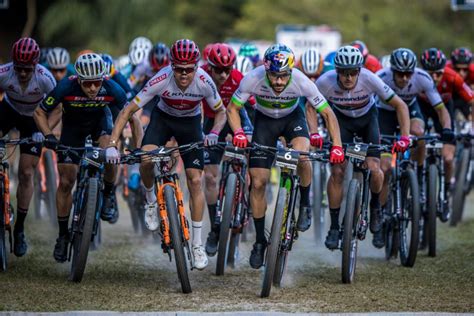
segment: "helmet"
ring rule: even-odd
[[[398,48],[391,53],[390,57],[390,61],[391,69],[395,71],[402,72],[414,72],[417,63],[417,59],[415,55],[412,50],[405,48]]]
[[[92,80],[101,79],[105,75],[106,67],[104,62],[100,55],[93,53],[85,54],[79,56],[76,61],[74,67],[76,71],[79,78],[83,80]]]
[[[112,56],[108,54],[104,53],[100,54],[100,55],[103,61],[104,61],[105,69],[104,75],[113,76],[113,75],[115,71],[114,62]]]
[[[70,61],[70,56],[68,52],[65,48],[64,48],[57,47],[50,50],[47,55],[47,62],[50,68],[53,69],[62,69],[66,68]]]
[[[119,71],[125,68],[130,65],[130,59],[128,55],[121,55],[116,59],[114,64]]]
[[[357,68],[361,68],[364,62],[362,52],[361,54],[360,50],[352,46],[341,46],[337,51],[335,56],[334,61],[335,68],[348,69]]]
[[[208,61],[211,66],[225,68],[232,67],[236,60],[236,56],[235,52],[231,46],[227,44],[221,43],[217,43],[212,46],[208,57]]]
[[[451,54],[451,60],[454,65],[457,64],[470,64],[473,58],[472,53],[468,48],[462,47],[460,48],[456,48]]]
[[[208,62],[208,59],[209,53],[211,49],[214,44],[215,43],[211,43],[207,44],[203,50],[202,55],[202,59],[204,62]]]
[[[260,60],[259,51],[256,45],[252,43],[246,42],[248,43],[243,43],[240,47],[238,55],[241,56],[249,57],[253,64],[256,64]]]
[[[236,61],[234,65],[234,68],[238,70],[244,75],[245,75],[249,72],[254,69],[253,63],[251,61],[248,57],[242,56],[237,56],[236,59]]]
[[[391,65],[390,60],[391,56],[389,55],[385,55],[380,58],[380,62],[383,68],[390,67]]]
[[[369,53],[369,51],[365,43],[359,40],[354,40],[350,45],[357,48],[362,54],[365,60],[366,57]]]
[[[323,68],[323,62],[322,57],[318,49],[312,48],[307,49],[302,55],[300,59],[300,64],[302,69],[305,74],[310,75],[315,75],[320,74]]]
[[[170,61],[170,56],[169,58],[170,53],[169,48],[164,43],[160,42],[156,44],[155,44],[152,49],[149,55],[149,61],[154,70],[157,71],[166,66],[169,65]]]
[[[175,42],[172,46],[170,51],[172,63],[177,64],[195,64],[199,61],[200,57],[200,53],[199,49],[197,45],[194,41],[187,39],[182,39]]]
[[[38,45],[34,39],[28,37],[24,37],[15,42],[13,46],[11,51],[12,57],[14,64],[31,65],[35,66],[39,62],[40,54],[40,49]]]
[[[266,71],[278,72],[287,71],[291,71],[294,65],[294,55],[290,48],[283,44],[275,44],[270,47],[265,51],[264,58],[264,63]]]
[[[47,64],[47,56],[50,50],[51,52],[52,48],[48,47],[41,47],[40,50],[40,54],[39,63],[42,64]]]
[[[129,56],[130,60],[133,65],[137,65],[141,63],[147,56],[153,45],[151,41],[148,38],[144,37],[136,37],[131,43],[129,47]]]
[[[446,64],[446,58],[444,54],[440,49],[435,48],[431,48],[423,51],[421,55],[421,63],[424,69],[430,71],[436,71],[444,68]]]

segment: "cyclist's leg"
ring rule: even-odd
[[[410,105],[410,134],[418,137],[424,135],[425,127],[425,118],[420,105],[416,100],[414,103]],[[417,172],[418,182],[421,186],[422,180],[423,166],[426,154],[425,143],[424,141],[417,142],[417,147],[412,151],[412,160],[417,162]],[[422,106],[425,107],[425,105]]]

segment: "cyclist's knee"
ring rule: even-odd
[[[26,185],[30,183],[32,183],[32,181],[34,174],[34,169],[32,168],[21,168],[18,172],[19,181],[22,185]]]
[[[65,174],[67,175],[62,175],[60,176],[60,180],[58,188],[58,191],[67,192],[71,192],[74,186],[75,182],[75,176],[71,176],[70,174]]]
[[[190,189],[193,190],[200,190],[201,188],[202,178],[202,174],[200,173],[189,173],[191,174],[187,174],[187,183]]]
[[[333,182],[338,183],[342,183],[344,180],[345,169],[340,166],[333,166],[331,169],[331,178]]]
[[[205,172],[205,181],[206,187],[215,187],[217,184],[217,177],[211,172]]]
[[[255,190],[255,192],[264,192],[265,189],[268,181],[269,180],[264,177],[258,176],[253,176],[252,179],[251,183],[252,187],[252,190]]]
[[[391,173],[392,168],[391,165],[391,157],[389,160],[387,156],[387,159],[382,158],[380,163],[380,167],[383,173],[387,175],[387,174]]]
[[[412,122],[410,126],[410,134],[417,136],[422,136],[424,133],[424,123],[423,123],[419,120],[412,120]]]

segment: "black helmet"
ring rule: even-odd
[[[451,54],[451,60],[454,65],[459,64],[470,64],[472,60],[473,56],[471,51],[467,48],[463,47],[459,48],[456,48]]]
[[[444,68],[446,64],[446,57],[443,52],[439,49],[435,48],[431,48],[423,51],[421,55],[421,63],[424,69],[430,71],[435,71],[440,70]]]
[[[395,71],[402,72],[414,72],[417,62],[416,56],[411,49],[403,48],[398,48],[391,53],[390,57],[390,61],[391,69]]]

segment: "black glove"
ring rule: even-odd
[[[56,149],[57,151],[58,144],[59,142],[57,138],[52,134],[49,134],[45,136],[45,141],[44,139],[43,145],[47,148],[55,151]]]
[[[447,128],[443,128],[441,135],[441,139],[440,140],[444,143],[450,143],[454,141],[455,140],[455,136],[453,131],[451,129]]]

